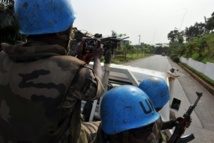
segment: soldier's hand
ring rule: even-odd
[[[84,60],[83,50],[85,43],[85,39],[87,38],[83,37],[81,42],[79,42],[76,49],[77,55],[77,56],[80,60]]]
[[[186,122],[186,126],[187,128],[191,125],[192,121],[192,119],[189,115],[188,117],[185,117]]]
[[[183,117],[179,117],[175,120],[178,121],[181,126],[186,126],[188,128],[190,125],[192,121],[191,117],[190,116],[186,117],[185,118]]]
[[[103,54],[103,48],[101,43],[100,45],[100,41],[97,41],[94,47],[93,48],[92,54],[95,60],[96,59],[101,59],[101,58]]]

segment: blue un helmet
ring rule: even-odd
[[[101,105],[101,117],[102,125],[101,127],[104,132],[109,135],[117,134],[117,133],[136,128],[143,127],[150,124],[155,122],[159,117],[159,115],[154,108],[154,107],[149,98],[144,92],[137,87],[129,85],[126,85],[122,86],[116,87],[106,92],[106,93],[103,97],[103,99]]]
[[[148,78],[144,80],[139,84],[139,88],[143,90],[149,97],[154,105],[156,109],[160,109],[169,101],[170,97],[169,90],[167,84],[162,78],[155,77],[152,77]]]
[[[71,0],[15,0],[14,7],[15,15],[19,23],[20,28],[20,32],[21,34],[32,35],[41,34],[56,33],[64,31],[68,29],[73,24],[75,17],[74,11],[71,2]]]

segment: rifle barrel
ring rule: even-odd
[[[185,115],[186,115],[190,116],[192,112],[197,105],[197,104],[202,96],[202,93],[196,92],[197,96],[198,96],[194,104],[190,106],[188,110]]]
[[[167,143],[177,143],[177,142],[181,137],[183,133],[184,133],[186,129],[186,124],[185,126],[181,127],[183,126],[176,126],[174,132],[170,138]],[[196,92],[197,96],[198,96],[194,104],[190,106],[186,113],[183,115],[185,117],[190,116],[192,112],[197,105],[197,104],[202,96],[202,93]]]

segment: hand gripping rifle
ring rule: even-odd
[[[197,104],[202,96],[202,93],[196,92],[197,96],[198,96],[194,104],[192,105],[190,105],[190,106],[185,114],[183,115],[184,119],[182,122],[183,123],[177,123],[176,127],[175,128],[174,132],[168,142],[169,143],[185,143],[189,141],[194,139],[194,135],[192,134],[189,135],[184,137],[181,137],[185,131],[187,127],[186,125],[186,121],[189,117],[190,119],[190,116],[194,109],[197,105]]]

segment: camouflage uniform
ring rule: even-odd
[[[96,76],[90,67],[89,67],[83,62],[71,56],[65,56],[66,52],[64,48],[58,45],[49,45],[45,43],[33,41],[29,41],[28,43],[10,46],[11,45],[2,45],[3,50],[0,54],[0,143],[76,143],[79,137],[81,124],[80,117],[80,112],[81,100],[92,100],[101,96],[104,90],[100,80]]]
[[[95,138],[97,134],[99,125],[100,125],[100,121],[95,121],[91,122],[82,122],[81,127],[81,134],[83,135],[82,138],[86,139],[88,143],[91,143]],[[80,143],[82,143],[81,141]]]
[[[145,139],[143,139],[143,143],[166,143],[164,142],[163,141],[161,135],[160,129],[162,128],[162,121],[160,117],[154,124],[152,131],[152,133]],[[97,132],[96,137],[94,137],[93,141],[90,143],[112,143],[114,142],[110,142],[108,139],[108,136],[103,132],[101,128],[101,123],[100,125]]]

